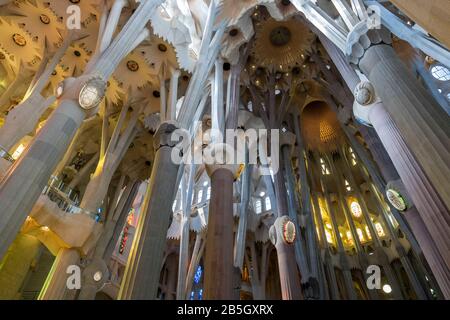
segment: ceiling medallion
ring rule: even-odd
[[[406,210],[407,208],[406,202],[400,193],[393,189],[388,189],[386,192],[387,199],[394,208],[402,212]]]
[[[133,60],[129,60],[127,63],[127,67],[130,71],[135,72],[137,72],[139,69],[139,64],[135,61]]]
[[[22,47],[26,45],[27,43],[25,38],[21,35],[17,33],[16,33],[14,34],[13,34],[12,38],[15,44],[19,45],[17,46],[22,46]]]
[[[103,98],[105,94],[106,88],[106,82],[99,76],[95,76],[87,81],[81,90],[79,96],[79,103],[81,107],[85,110],[90,110],[95,108],[99,105]]]
[[[270,42],[275,46],[279,47],[287,45],[290,41],[292,37],[291,31],[286,27],[284,26],[279,26],[272,30],[270,34]]]
[[[260,23],[256,28],[256,32],[254,44],[252,50],[254,54],[252,64],[259,66],[264,66],[269,69],[276,70],[281,70],[285,72],[298,65],[304,62],[305,51],[309,50],[314,37],[311,31],[303,24],[297,20],[277,21],[273,19],[269,19]]]
[[[283,240],[284,240],[286,244],[293,244],[296,238],[296,231],[295,224],[291,221],[287,219],[283,225]]]
[[[47,15],[43,14],[41,14],[40,17],[40,21],[44,24],[48,24],[50,23],[50,19]]]

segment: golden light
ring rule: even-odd
[[[325,234],[327,239],[327,242],[333,244],[333,241],[331,233],[329,231],[325,230]]]
[[[357,228],[357,233],[360,241],[365,241],[363,233],[361,229],[359,228]]]
[[[15,160],[17,160],[21,155],[25,149],[25,145],[21,144],[20,144],[17,149],[16,149],[12,155],[12,158]]]

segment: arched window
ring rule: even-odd
[[[358,202],[354,201],[353,201],[350,206],[351,207],[351,211],[354,216],[354,217],[358,218],[361,217],[362,213],[362,211],[361,207]]]
[[[329,175],[330,173],[330,172],[324,160],[322,159],[324,158],[320,158],[320,161],[322,173],[324,175]]]
[[[450,70],[447,68],[441,65],[436,65],[431,68],[431,73],[434,78],[440,81],[449,81],[450,79]]]
[[[272,209],[271,204],[270,198],[268,197],[266,197],[265,200],[265,210],[268,211]]]
[[[375,222],[375,228],[379,237],[381,237],[385,236],[385,233],[383,228],[381,224],[377,222],[376,224]]]
[[[262,212],[262,203],[260,199],[259,199],[255,201],[255,211],[258,215],[259,214]]]
[[[346,191],[350,192],[352,189],[348,181],[346,179],[345,181],[345,185]]]
[[[351,163],[354,167],[357,163],[356,158],[356,156],[352,148],[351,147],[349,148],[350,158]]]
[[[209,200],[211,195],[211,187],[209,186],[207,190],[207,200]]]
[[[197,198],[197,202],[198,204],[202,202],[203,194],[203,189],[200,189],[198,192]]]

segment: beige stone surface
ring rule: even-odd
[[[390,0],[394,4],[412,19],[441,41],[450,49],[450,1],[446,0]]]

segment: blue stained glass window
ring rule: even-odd
[[[200,281],[202,276],[202,267],[200,266],[198,266],[197,270],[194,276],[194,282],[195,284],[199,284]]]

